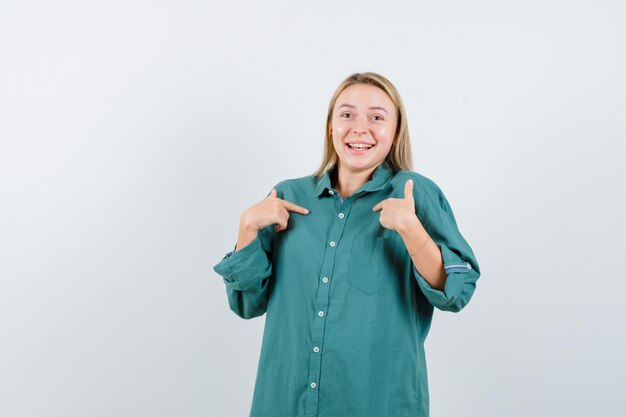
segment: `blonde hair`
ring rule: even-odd
[[[412,171],[413,162],[408,129],[408,122],[402,100],[395,86],[386,78],[378,74],[371,72],[355,73],[347,77],[339,86],[335,91],[330,101],[327,114],[325,134],[325,140],[322,163],[313,175],[320,177],[335,167],[338,161],[338,156],[334,148],[330,130],[333,111],[337,98],[345,88],[355,84],[365,84],[372,85],[381,89],[385,92],[395,106],[397,115],[397,121],[396,130],[392,146],[385,160],[393,171],[404,170]]]

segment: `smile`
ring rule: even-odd
[[[360,150],[373,148],[371,147],[375,146],[370,144],[356,143],[348,143],[348,146],[353,149],[358,149]]]

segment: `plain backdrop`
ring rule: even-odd
[[[624,408],[626,285],[626,4],[622,1],[338,1],[33,1],[0,0],[0,414],[4,417],[248,416],[265,317],[244,321],[229,311],[224,283],[212,268],[235,244],[240,213],[266,196],[279,180],[310,175],[321,161],[325,114],[332,92],[345,77],[356,71],[378,71],[398,87],[407,109],[415,168],[443,188],[462,232],[474,250],[483,273],[471,303],[458,314],[436,311],[426,347],[433,417],[621,416]]]

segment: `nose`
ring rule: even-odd
[[[367,122],[360,118],[359,118],[355,121],[353,129],[353,133],[356,134],[366,133],[367,131]]]

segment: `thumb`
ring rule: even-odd
[[[273,197],[273,198],[277,197],[277,192],[275,188],[272,188],[271,192],[270,193],[266,198]]]
[[[413,192],[413,181],[414,180],[410,179],[406,181],[404,189],[404,196],[405,200],[408,200],[414,203]]]

